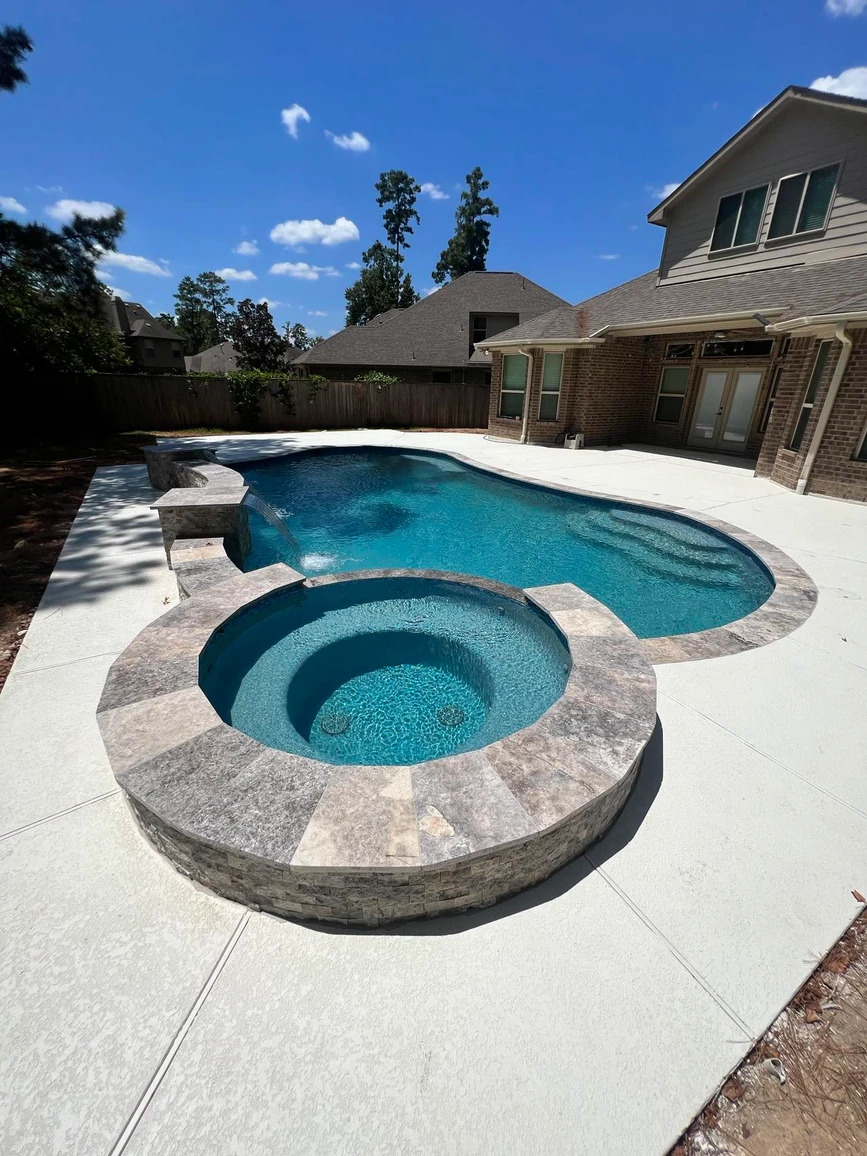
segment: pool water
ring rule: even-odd
[[[479,748],[535,722],[563,693],[572,661],[560,633],[534,608],[477,587],[431,579],[386,578],[338,582],[308,589],[283,591],[231,619],[207,645],[200,659],[200,684],[225,722],[270,746],[336,764],[403,765]]]
[[[491,475],[439,454],[388,449],[349,449],[314,450],[241,468],[245,478],[287,523],[294,545],[257,514],[251,511],[252,549],[242,563],[247,571],[282,560],[308,574],[382,568],[439,569],[496,579],[520,588],[572,581],[611,608],[640,637],[686,633],[724,625],[753,611],[769,597],[774,583],[768,571],[752,553],[728,537],[677,516],[632,505],[564,493]]]

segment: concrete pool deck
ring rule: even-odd
[[[289,446],[362,443],[450,449],[539,480],[703,510],[767,539],[804,567],[819,588],[819,605],[803,627],[769,646],[727,657],[657,667],[660,724],[631,800],[607,837],[544,884],[483,912],[360,934],[329,932],[249,912],[197,888],[171,870],[138,832],[115,787],[94,714],[108,666],[139,630],[176,599],[143,466],[98,470],[1,697],[3,937],[0,1134],[9,1153],[157,1153],[390,1152],[662,1154],[801,983],[859,909],[850,891],[867,886],[867,507],[793,494],[753,475],[746,465],[635,448],[576,452],[500,443],[472,435],[357,432],[198,440],[231,461]]]

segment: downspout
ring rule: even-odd
[[[520,444],[526,444],[529,418],[532,382],[534,367],[534,356],[528,348],[524,347],[519,347],[519,352],[528,358],[527,377],[527,382],[525,392],[525,400],[523,409],[522,426],[520,440]]]
[[[846,323],[844,322],[836,326],[834,337],[843,347],[840,353],[828,390],[796,487],[796,493],[804,494],[822,441],[849,358],[853,344],[852,338],[845,332]]]

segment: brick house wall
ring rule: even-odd
[[[565,353],[560,406],[557,422],[538,422],[542,351],[534,348],[535,362],[529,397],[528,441],[538,444],[560,444],[566,431],[583,431],[587,446],[637,441],[664,446],[684,446],[687,442],[704,369],[760,366],[765,370],[745,454],[755,456],[762,442],[761,421],[782,344],[777,340],[769,357],[749,359],[701,358],[702,343],[713,338],[713,332],[626,337],[608,337],[603,345],[570,350]],[[668,365],[689,367],[688,386],[678,423],[655,421],[656,404],[663,368]],[[501,437],[520,438],[521,420],[498,417],[503,355],[494,352],[489,419],[489,431]],[[691,359],[665,360],[666,347],[673,342],[689,342],[695,346]],[[726,335],[736,339],[746,336],[742,330]]]
[[[851,330],[853,348],[808,484],[811,493],[863,501],[867,499],[867,462],[854,460],[867,422],[867,329]],[[788,448],[802,405],[819,347],[818,338],[801,338],[793,340],[778,382],[777,394],[755,472],[789,488],[796,488],[839,356],[839,343],[836,355],[828,358],[799,450],[795,451]]]

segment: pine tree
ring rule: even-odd
[[[409,247],[408,236],[413,235],[413,222],[420,224],[420,218],[415,206],[417,196],[421,189],[417,182],[403,170],[391,170],[381,174],[376,186],[378,205],[384,208],[383,219],[387,245],[377,240],[362,256],[363,268],[356,282],[345,291],[347,303],[347,325],[364,324],[378,314],[393,308],[405,308],[419,299],[412,284],[411,276],[403,272],[404,253]]]
[[[490,222],[483,218],[499,216],[499,209],[490,197],[483,195],[489,187],[489,181],[485,179],[481,168],[477,166],[466,177],[467,187],[462,193],[455,215],[456,225],[455,231],[432,274],[433,281],[437,284],[442,284],[447,280],[453,280],[467,272],[484,270],[490,242]]]
[[[175,294],[176,308],[175,314],[176,326],[188,340],[191,352],[196,353],[230,339],[234,316],[231,310],[235,303],[229,295],[229,288],[224,279],[212,272],[203,272],[194,281],[189,275],[182,279]]]

